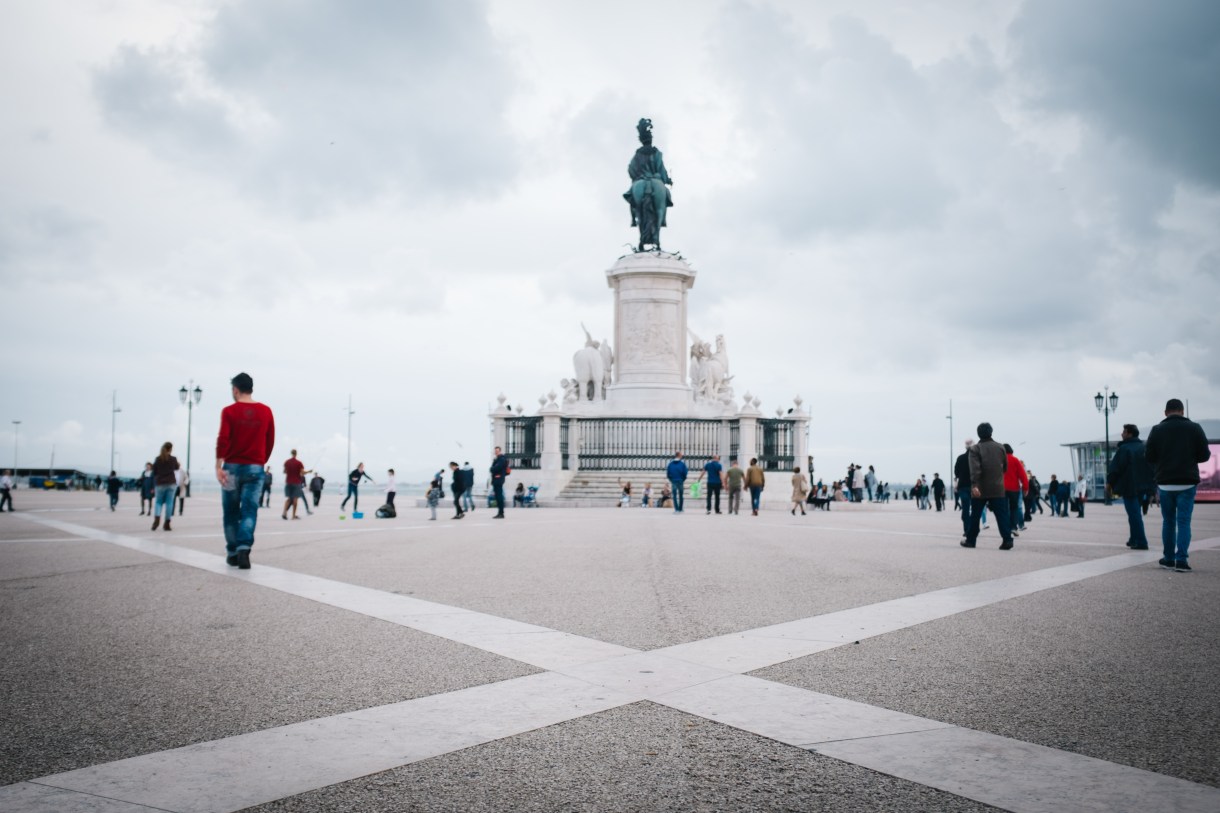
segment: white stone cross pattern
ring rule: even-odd
[[[547,670],[537,674],[225,738],[43,777],[0,788],[0,810],[15,813],[137,812],[227,813],[644,700],[954,794],[1020,813],[1131,810],[1220,811],[1220,789],[748,676],[747,672],[1028,594],[1155,561],[1157,553],[1133,552],[989,580],[649,651],[641,651],[495,616],[262,565],[248,571],[233,570],[215,555],[27,514],[26,518],[75,536],[95,539],[425,632]],[[1194,548],[1220,547],[1220,539],[1195,541]]]

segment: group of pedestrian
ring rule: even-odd
[[[702,482],[703,478],[707,477],[706,514],[721,514],[721,494],[727,489],[727,513],[731,515],[739,514],[743,491],[749,491],[752,515],[758,515],[762,491],[765,486],[765,475],[756,458],[751,458],[747,469],[742,470],[737,459],[731,459],[728,469],[724,468],[719,455],[713,455],[703,467],[695,482]],[[683,513],[686,486],[689,470],[681,451],[676,451],[673,458],[666,466],[666,480],[668,484],[663,490],[657,505],[661,508],[672,501],[674,513]],[[650,497],[651,483],[646,489],[645,500]],[[808,481],[804,480],[803,492],[808,493]],[[794,474],[802,476],[798,467]],[[801,510],[804,514],[802,495]],[[794,490],[797,484],[794,475]]]
[[[1154,488],[1162,516],[1162,553],[1159,566],[1182,573],[1191,572],[1189,553],[1193,508],[1199,482],[1199,465],[1210,459],[1210,450],[1203,428],[1185,417],[1183,403],[1178,399],[1167,400],[1163,420],[1152,429],[1146,442],[1140,440],[1140,429],[1134,424],[1124,424],[1116,452],[1107,465],[1106,487],[1121,496],[1129,527],[1127,547],[1137,551],[1150,549],[1143,522]],[[995,442],[991,425],[984,422],[977,427],[979,442],[966,441],[966,451],[955,462],[955,476],[963,520],[962,547],[976,548],[981,519],[986,509],[993,511],[1001,539],[1000,550],[1010,550],[1037,505],[1040,487],[1008,445]],[[1074,487],[1052,475],[1047,487],[1047,501],[1052,515],[1067,516],[1068,502],[1082,519],[1088,492],[1084,475],[1079,476]]]

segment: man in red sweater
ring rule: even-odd
[[[269,459],[274,445],[274,420],[270,407],[252,400],[253,380],[247,373],[240,373],[231,380],[234,403],[222,409],[216,455],[216,476],[222,488],[223,525],[225,535],[228,564],[243,569],[250,569],[249,553],[254,541],[254,534],[264,474],[263,468]]]
[[[1005,494],[1008,501],[1010,525],[1015,537],[1019,531],[1025,531],[1023,494],[1029,491],[1029,480],[1023,464],[1015,455],[1013,449],[1009,444],[1005,443],[1003,447],[1005,451],[1007,465],[1004,475],[1004,482]]]

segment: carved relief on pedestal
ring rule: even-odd
[[[640,303],[622,310],[619,356],[622,369],[632,370],[645,369],[660,369],[678,371],[679,360],[675,351],[676,339],[671,307],[654,303]]]

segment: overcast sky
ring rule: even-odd
[[[835,478],[854,460],[897,482],[949,467],[949,401],[953,400],[955,447],[984,419],[1044,478],[1071,469],[1064,443],[1103,435],[1092,395],[1107,385],[1121,395],[1111,432],[1132,420],[1146,430],[1170,396],[1189,399],[1193,418],[1220,418],[1216,312],[1220,299],[1220,4],[1207,0],[669,2],[251,0],[247,2],[11,0],[0,11],[0,311],[7,345],[0,362],[0,419],[20,420],[18,464],[109,468],[112,391],[117,390],[117,468],[131,475],[168,439],[184,458],[187,418],[176,391],[191,379],[205,391],[194,417],[192,471],[207,477],[229,377],[244,369],[277,417],[276,463],[293,447],[334,482],[343,478],[350,392],[353,454],[379,480],[389,466],[417,481],[450,460],[487,461],[490,409],[501,392],[531,413],[569,371],[585,325],[612,339],[612,296],[603,273],[635,239],[623,199],[638,118],[650,116],[675,187],[664,247],[681,252],[699,272],[689,300],[692,330],[726,336],[737,389],[758,395],[765,415],[801,396],[812,414],[810,444],[819,476]],[[11,432],[0,463],[13,461]]]

